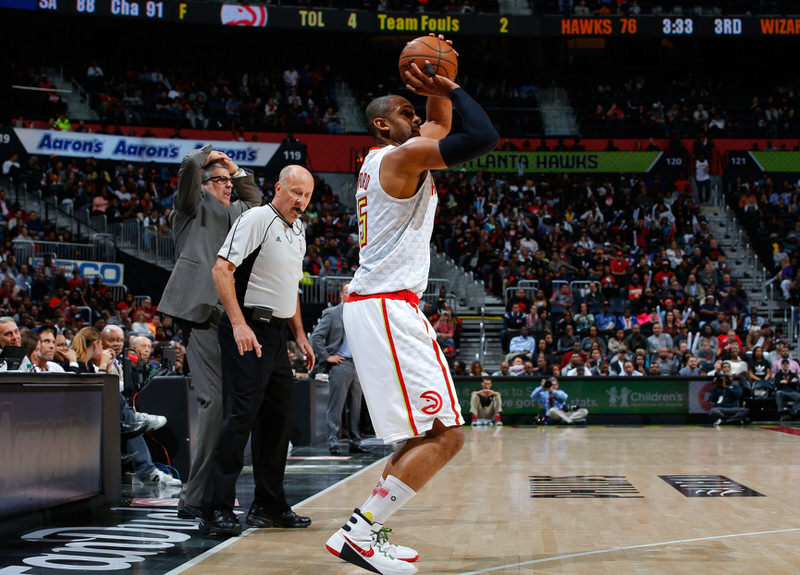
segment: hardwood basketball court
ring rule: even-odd
[[[712,574],[785,575],[800,572],[800,523],[797,494],[800,483],[800,439],[792,428],[714,427],[543,427],[535,428],[465,428],[467,443],[458,456],[403,509],[391,517],[392,540],[416,548],[421,556],[417,564],[420,573],[473,575],[484,574]],[[315,521],[307,530],[250,530],[171,572],[195,575],[338,575],[368,573],[334,557],[323,548],[327,537],[347,519],[353,507],[361,504],[383,465],[382,461],[309,499],[298,507]]]

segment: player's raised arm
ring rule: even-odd
[[[428,96],[426,104],[426,117],[424,123],[421,124],[420,131],[421,136],[436,140],[440,140],[446,137],[450,132],[452,126],[453,106],[450,96],[450,92],[458,85],[444,77],[437,76],[431,79],[435,82],[439,78],[445,81],[446,87],[446,93],[442,95],[432,95]],[[452,86],[447,85],[449,82]]]
[[[461,118],[462,130],[439,139],[423,136],[420,120],[407,100],[396,96],[386,102],[392,105],[384,113],[386,118],[376,117],[373,122],[377,129],[379,142],[399,146],[385,156],[381,170],[381,182],[387,192],[396,197],[411,197],[417,190],[415,177],[428,170],[455,166],[486,154],[496,147],[499,137],[485,111],[457,84],[442,76],[429,77],[414,64],[411,71],[406,75],[407,85],[414,92],[428,97],[436,113],[448,115],[439,108],[447,103],[452,105]],[[433,132],[443,127],[443,123],[433,123],[429,129]],[[397,124],[406,126],[405,130],[397,129]]]

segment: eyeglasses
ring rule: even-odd
[[[208,179],[207,181],[211,181],[218,184],[225,185],[232,181],[232,178],[224,176],[216,176]]]

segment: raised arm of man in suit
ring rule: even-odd
[[[199,203],[203,184],[202,177],[202,169],[208,162],[209,156],[213,150],[210,144],[202,148],[194,150],[186,155],[182,161],[179,173],[178,188],[175,195],[174,204],[175,209],[186,214],[193,214],[196,210]]]
[[[253,174],[242,169],[225,153],[217,150],[213,150],[210,144],[202,148],[194,150],[186,155],[181,164],[177,191],[175,195],[174,206],[177,211],[190,215],[195,213],[201,200],[201,193],[208,182],[204,181],[204,168],[210,164],[218,163],[224,166],[240,199],[250,207],[254,207],[261,204],[261,194],[255,183]]]
[[[254,176],[252,172],[242,168],[236,175],[232,176],[233,180],[233,185],[238,195],[240,201],[244,202],[250,208],[262,205],[262,196],[260,191],[255,182]]]

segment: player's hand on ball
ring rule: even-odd
[[[452,47],[452,42],[444,39],[444,36],[432,34],[416,38],[408,42],[401,52],[398,61],[398,67],[402,81],[407,82],[407,75],[412,72],[413,63],[430,77],[440,75],[455,81],[458,68],[458,54]]]
[[[449,97],[450,92],[459,87],[456,83],[444,76],[438,75],[431,76],[419,68],[416,63],[412,63],[410,69],[405,74],[406,87],[411,91],[419,95],[426,96],[430,96]]]
[[[435,33],[431,32],[428,36],[436,37],[440,40],[444,41],[445,42],[452,47],[453,43],[451,39],[446,39],[443,34],[440,34],[436,35]],[[453,50],[453,51],[457,58],[458,55],[459,57],[459,52],[454,49]]]

